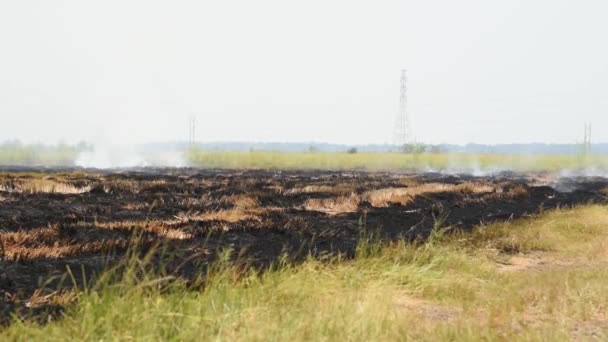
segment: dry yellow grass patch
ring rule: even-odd
[[[104,178],[102,177],[99,183],[102,187],[104,191],[109,193],[116,192],[127,192],[137,194],[143,191],[149,191],[162,187],[169,185],[168,181],[164,179],[159,179],[140,181],[135,180],[131,179],[111,178]]]
[[[311,185],[289,189],[283,191],[283,195],[287,195],[305,193],[320,193],[343,194],[347,194],[351,193],[355,191],[355,187],[353,184],[345,183],[333,185]]]
[[[123,179],[109,179],[101,178],[101,183],[104,191],[107,192],[123,191],[126,192],[137,193],[140,191],[140,187],[139,182],[133,180]]]
[[[181,218],[176,220],[156,221],[141,220],[137,221],[133,220],[105,222],[99,222],[95,224],[95,228],[99,228],[112,230],[116,229],[123,230],[132,230],[137,229],[155,234],[161,237],[173,240],[183,240],[191,238],[193,234],[174,228],[185,222]]]
[[[41,179],[35,178],[33,179],[15,179],[0,185],[0,191],[31,194],[40,193],[50,193],[73,194],[79,194],[88,192],[91,190],[91,186],[77,186],[64,182],[49,178],[43,178]]]
[[[97,252],[126,247],[129,239],[129,235],[100,235],[97,240],[81,240],[77,235],[79,229],[90,228],[90,224],[83,223],[73,226],[67,226],[65,235],[58,226],[34,229],[0,233],[0,239],[2,243],[5,256],[10,259],[22,259],[55,258],[77,255],[81,253]],[[141,221],[120,221],[118,222],[106,222],[96,223],[94,227],[99,229],[116,230],[139,230],[155,234],[160,237],[172,240],[182,240],[192,238],[192,233],[173,228],[170,223]]]
[[[495,191],[495,187],[488,185],[479,183],[468,182],[457,185],[437,183],[426,183],[420,184],[410,187],[397,188],[397,187],[367,191],[360,195],[353,193],[332,198],[322,199],[315,198],[307,200],[304,206],[307,210],[311,210],[334,214],[356,211],[360,203],[363,201],[369,202],[373,207],[385,207],[396,204],[404,206],[411,203],[418,196],[435,193],[448,192],[456,192],[464,194],[483,193],[489,193]]]
[[[60,258],[80,255],[84,253],[92,253],[126,248],[128,241],[122,239],[114,240],[107,239],[98,241],[82,243],[65,243],[58,242],[54,245],[50,246],[44,245],[37,246],[9,245],[5,246],[5,255],[8,260],[32,260],[46,258]]]
[[[464,182],[466,183],[459,184],[454,186],[452,191],[458,192],[466,194],[472,194],[487,193],[495,191],[495,187],[487,184],[474,182]]]
[[[508,190],[503,196],[513,199],[529,197],[529,192],[527,188],[522,185],[518,185]]]
[[[2,243],[4,256],[8,259],[17,260],[30,260],[44,258],[59,258],[79,255],[83,253],[91,253],[125,248],[128,244],[128,238],[121,236],[101,237],[97,240],[89,241],[78,239],[77,233],[79,228],[78,226],[70,226],[63,228],[58,225],[48,227],[28,230],[0,233],[0,240]]]
[[[463,314],[463,309],[459,307],[452,307],[435,303],[431,301],[405,295],[397,298],[395,301],[398,313],[406,317],[414,317],[421,320],[433,322],[451,323],[459,319]]]
[[[495,192],[492,196],[499,198],[518,199],[525,198],[529,196],[529,192],[526,186],[520,184],[513,186],[513,184],[508,182],[500,183],[495,186]]]
[[[233,209],[229,209],[225,210],[220,210],[212,212],[200,214],[195,218],[206,221],[218,220],[216,221],[224,221],[230,223],[234,223],[242,221],[249,219],[256,218],[257,216],[245,212],[241,210]]]
[[[135,211],[140,211],[146,209],[147,209],[151,206],[149,205],[151,204],[143,202],[141,203],[128,203],[122,206],[121,205],[121,209]]]
[[[370,191],[366,192],[362,195],[362,199],[369,202],[373,207],[385,207],[393,204],[406,205],[412,202],[415,197],[428,194],[447,192],[456,192],[465,194],[482,193],[489,193],[495,190],[493,186],[479,183],[468,182],[457,185],[437,183],[425,183],[411,187],[399,188],[388,188]]]
[[[225,201],[232,204],[236,208],[244,210],[247,209],[251,209],[259,207],[258,199],[256,197],[248,195],[232,195],[225,198]]]
[[[323,212],[329,214],[336,214],[356,211],[361,200],[360,195],[352,194],[348,196],[339,196],[334,198],[320,199],[309,199],[305,202],[304,206],[306,210],[309,210]]]
[[[268,209],[261,208],[256,197],[248,195],[232,195],[225,196],[219,201],[226,203],[233,204],[232,208],[200,213],[199,211],[179,213],[174,220],[169,220],[163,221],[163,227],[169,226],[174,228],[186,225],[194,221],[222,221],[230,223],[234,223],[250,219],[256,219]],[[165,235],[177,238],[177,231],[173,230],[172,231],[166,231],[162,234],[169,234],[169,232],[174,235]],[[182,235],[182,238],[188,238],[189,235]]]
[[[79,295],[78,291],[70,290],[60,290],[49,292],[42,289],[36,289],[29,298],[26,302],[26,307],[33,308],[42,306],[47,305],[60,305],[65,306],[74,303],[78,299]]]
[[[412,187],[419,186],[420,184],[418,177],[419,176],[411,176],[402,177],[399,179],[399,183],[404,186],[407,187]]]
[[[383,189],[368,191],[361,196],[367,201],[374,207],[385,207],[394,204],[405,205],[411,203],[416,195],[415,191],[410,188],[385,188]]]
[[[194,220],[201,220],[208,221],[213,220],[224,221],[230,223],[234,223],[250,219],[255,219],[259,217],[259,215],[266,211],[265,209],[260,207],[258,200],[255,196],[245,195],[232,195],[222,198],[222,201],[232,204],[233,208],[201,213],[195,213],[189,216],[189,219]]]
[[[9,259],[29,260],[43,258],[58,258],[70,256],[76,256],[80,254],[105,251],[126,248],[129,242],[129,235],[105,236],[101,234],[97,240],[89,241],[78,239],[78,229],[91,228],[90,224],[82,223],[77,225],[65,227],[67,233],[72,235],[64,235],[58,225],[42,228],[0,233],[0,240],[3,246],[4,255]],[[145,231],[170,240],[181,240],[193,238],[191,233],[172,227],[176,222],[144,221],[118,221],[114,222],[98,222],[93,226],[99,229],[132,231],[137,230]]]

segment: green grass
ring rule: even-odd
[[[425,244],[398,242],[388,246],[379,246],[372,241],[362,245],[355,260],[324,262],[312,259],[298,265],[285,264],[263,274],[243,273],[223,261],[215,265],[204,290],[192,290],[179,283],[164,287],[152,276],[134,281],[133,273],[127,274],[122,282],[110,284],[80,294],[79,302],[69,309],[64,319],[42,326],[27,322],[18,322],[0,332],[0,340],[53,340],[70,338],[78,340],[185,340],[318,341],[341,340],[357,341],[378,340],[539,340],[554,341],[574,339],[608,339],[608,207],[589,206],[547,213],[538,218],[480,227],[471,233],[446,235],[439,231]]]
[[[499,154],[437,153],[410,154],[400,153],[355,153],[293,152],[208,152],[195,150],[187,152],[186,157],[191,166],[213,168],[254,169],[308,169],[331,170],[367,170],[371,171],[396,170],[443,170],[450,169],[464,171],[493,171],[502,170],[525,171],[554,171],[592,167],[604,169],[608,169],[608,156],[589,156],[585,158],[573,155],[535,155]]]
[[[488,172],[505,170],[520,171],[549,171],[572,170],[585,168],[608,169],[608,156],[594,155],[585,157],[574,155],[537,155],[503,154],[436,153],[368,153],[298,152],[267,152],[263,151],[243,152],[215,152],[192,150],[185,153],[185,158],[188,164],[195,167],[237,169],[272,169],[347,170],[386,171],[432,171],[451,170],[463,172]],[[25,145],[0,145],[0,165],[53,166],[73,166],[82,150],[77,146],[60,145],[53,147],[40,147]],[[145,156],[154,165],[164,165],[163,156],[152,155]]]
[[[24,145],[0,145],[0,165],[14,165],[37,166],[73,166],[78,157],[80,151],[77,147],[62,145],[51,147],[40,147]]]

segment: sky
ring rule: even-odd
[[[351,144],[391,143],[398,106],[401,69],[408,69],[408,109],[415,139],[425,143],[574,143],[582,141],[585,121],[593,124],[593,142],[608,142],[608,47],[606,43],[608,0],[450,0],[400,1],[315,0],[301,1],[275,0],[240,1],[72,0],[0,0],[0,141],[18,139],[28,143],[89,142],[106,141],[128,143],[187,141],[189,117],[197,117],[196,139],[201,142],[226,141],[275,142],[325,142]]]

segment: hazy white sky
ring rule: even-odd
[[[398,106],[400,69],[407,68],[409,75],[409,107],[417,140],[430,143],[576,142],[581,139],[584,121],[593,122],[594,141],[608,141],[608,0],[445,0],[387,1],[323,0],[294,1],[278,0],[170,1],[0,0],[0,140],[19,139],[29,142],[104,140],[133,142],[186,140],[188,116],[195,115],[198,121],[197,135],[200,141],[309,141],[351,143],[384,143],[392,140],[394,118]]]

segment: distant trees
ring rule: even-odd
[[[414,144],[406,144],[402,146],[399,148],[399,152],[403,153],[418,154],[426,152],[427,148],[428,147],[422,144],[418,144],[412,143]]]
[[[436,153],[434,154],[442,153],[446,152],[442,147],[441,145],[430,145],[427,150],[428,150],[429,153]]]
[[[413,143],[411,144],[407,144],[400,147],[397,151],[401,153],[415,154],[430,153],[441,153],[448,152],[440,145],[429,145]]]
[[[75,145],[69,145],[65,143],[60,143],[56,145],[30,144],[24,144],[18,140],[14,140],[0,143],[0,165],[13,165],[36,166],[73,166],[80,152],[91,151],[94,146],[85,142],[81,142]]]

